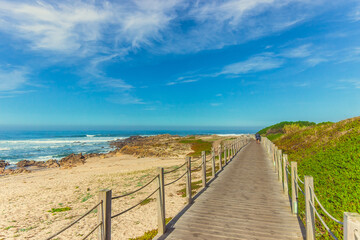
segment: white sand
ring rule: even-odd
[[[100,189],[112,189],[115,196],[142,186],[156,175],[158,166],[169,168],[184,163],[184,155],[177,159],[139,158],[124,155],[110,158],[95,158],[87,159],[87,164],[69,169],[48,169],[25,174],[0,177],[0,239],[44,239],[76,219],[98,202],[97,194]],[[129,212],[112,220],[112,239],[126,239],[133,237],[141,236],[145,231],[157,228],[156,193],[153,201],[143,206],[140,206]],[[177,191],[184,187],[179,185],[185,183],[185,177],[178,182],[166,188],[166,217],[174,217],[184,206],[186,199],[178,195]],[[79,239],[90,231],[97,223],[97,213],[92,213],[84,219],[54,239]],[[131,196],[119,199],[113,201],[112,213],[115,214],[137,203],[154,190],[157,185],[156,181],[143,191]],[[184,172],[185,167],[175,173],[166,175],[165,182],[169,182]],[[47,212],[53,208],[60,208],[63,207],[72,207],[70,211],[55,213]],[[87,239],[97,239],[95,233]],[[198,173],[193,176],[199,178]]]

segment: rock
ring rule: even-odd
[[[9,163],[4,160],[0,160],[0,168],[4,168],[9,165],[11,165]]]
[[[68,156],[61,159],[59,163],[61,168],[69,168],[74,167],[81,164],[81,165],[85,163],[85,159],[86,159],[82,154],[82,153],[78,154],[71,154]]]
[[[45,167],[49,168],[53,168],[60,167],[60,165],[57,160],[51,159],[47,160],[45,163]]]
[[[9,175],[23,173],[30,173],[31,171],[24,168],[20,168],[16,169],[3,169],[1,170],[0,168],[0,174]]]
[[[31,166],[44,167],[45,167],[45,162],[43,161],[26,160],[21,160],[23,161],[20,161],[16,164],[18,168],[22,168]]]

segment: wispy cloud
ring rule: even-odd
[[[179,1],[174,0],[170,1],[155,0],[150,2],[145,0],[138,0],[127,2],[118,3],[104,2],[100,4],[90,1],[86,2],[80,1],[42,2],[38,1],[34,2],[21,2],[3,1],[0,5],[0,16],[2,20],[0,23],[0,30],[10,34],[16,38],[21,38],[27,41],[33,50],[47,50],[70,54],[77,53],[81,53],[85,56],[108,51],[108,44],[112,46],[113,50],[121,52],[130,48],[137,48],[142,46],[142,44],[148,45],[152,40],[160,37],[159,32],[167,26],[172,18],[172,10]]]
[[[288,49],[281,53],[281,55],[287,58],[303,58],[307,57],[311,55],[311,52],[309,48],[313,45],[310,44],[306,44],[294,48]]]
[[[113,94],[107,98],[108,101],[114,103],[124,105],[141,104],[139,105],[146,104],[143,100],[134,96],[128,92],[118,92]]]
[[[252,57],[247,60],[231,64],[224,67],[222,71],[217,74],[219,75],[230,74],[234,74],[236,75],[249,73],[254,72],[258,72],[278,68],[283,65],[284,61],[284,60],[277,58],[276,58],[269,56],[255,56],[253,57]]]
[[[196,82],[200,80],[199,78],[192,78],[191,76],[189,77],[180,77],[174,81],[168,82],[166,85],[170,86],[179,84],[190,83]]]
[[[353,88],[360,89],[360,79],[341,79],[343,80],[339,80],[339,84],[340,83],[343,85],[340,87],[347,88]]]

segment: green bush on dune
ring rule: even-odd
[[[273,141],[277,146],[289,155],[289,161],[294,161],[298,162],[298,173],[302,180],[305,175],[313,176],[315,193],[327,211],[342,222],[343,216],[343,212],[360,212],[360,121],[360,117],[349,119],[336,123],[331,123],[327,122],[300,128],[296,131],[284,133]],[[334,222],[326,216],[320,211],[326,222],[340,239],[342,235],[342,226]],[[317,222],[317,238],[322,239],[331,239],[324,228],[320,227],[320,222]],[[304,211],[304,200],[301,193],[299,194],[299,211],[300,217],[304,220],[305,216]]]

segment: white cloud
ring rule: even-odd
[[[343,80],[339,80],[339,82],[344,84],[346,84],[340,87],[344,88],[353,88],[360,89],[360,79],[341,79]]]
[[[115,94],[114,94],[107,98],[108,101],[118,104],[125,105],[134,104],[138,104],[143,105],[141,104],[146,104],[143,100],[132,95],[128,92],[119,92]]]
[[[21,88],[26,84],[27,80],[27,71],[23,69],[1,69],[0,67],[0,93],[9,92],[13,92],[16,90]]]
[[[321,63],[329,61],[328,60],[328,59],[320,57],[314,57],[306,59],[306,63],[310,66],[313,67]]]
[[[107,44],[111,46],[112,50],[120,52],[130,47],[137,48],[143,45],[149,45],[153,39],[162,38],[159,34],[161,30],[165,29],[174,16],[173,13],[174,7],[180,2],[176,0],[167,1],[159,0],[150,1],[142,0],[133,0],[135,1],[116,3],[105,2],[98,4],[94,1],[88,1],[30,2],[25,1],[21,2],[2,1],[0,5],[0,30],[11,35],[16,38],[20,38],[29,42],[31,49],[36,50],[49,50],[64,53],[69,53],[80,52],[85,55],[108,51]]]
[[[244,74],[253,72],[257,72],[274,69],[278,68],[283,65],[284,61],[281,59],[271,57],[267,56],[255,56],[245,61],[235,63],[225,66],[223,69],[219,74],[219,75],[228,74]]]
[[[304,44],[306,45],[302,45],[295,48],[289,49],[284,51],[281,55],[288,58],[303,58],[307,57],[311,55],[311,51],[309,49],[311,46],[311,44]]]
[[[196,78],[198,79],[194,79],[191,77],[189,78],[185,77],[181,77],[176,80],[171,82],[168,82],[166,85],[170,86],[173,85],[188,83],[191,83],[199,81],[201,79]]]

